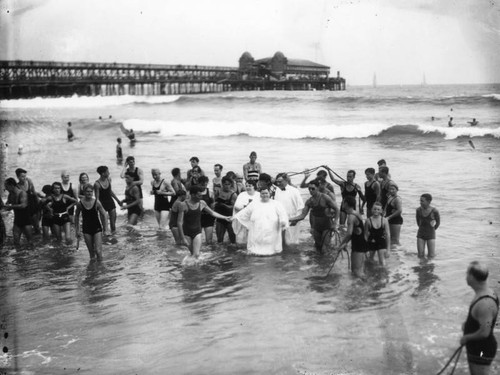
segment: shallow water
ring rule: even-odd
[[[9,240],[0,257],[2,314],[9,337],[2,342],[11,349],[1,360],[12,373],[61,374],[81,372],[105,374],[130,373],[153,374],[436,374],[456,349],[472,292],[465,283],[465,271],[469,261],[478,259],[489,263],[491,286],[500,294],[498,243],[500,208],[499,140],[493,136],[473,137],[474,150],[466,137],[446,139],[441,135],[390,128],[394,115],[403,120],[395,123],[417,124],[432,109],[447,114],[452,103],[456,113],[467,112],[462,98],[449,99],[439,108],[435,100],[418,105],[412,113],[387,99],[384,109],[375,109],[378,122],[387,122],[389,131],[367,137],[341,136],[333,139],[268,137],[235,134],[230,122],[248,115],[260,123],[307,122],[306,114],[327,120],[333,115],[324,102],[305,97],[289,98],[290,93],[273,93],[282,103],[277,107],[269,104],[268,93],[237,93],[238,98],[219,102],[200,96],[194,104],[183,100],[157,105],[133,104],[80,108],[43,107],[2,108],[2,137],[10,146],[4,157],[4,175],[10,176],[17,167],[25,168],[37,187],[59,180],[60,170],[69,169],[74,184],[80,172],[87,171],[94,181],[98,164],[110,166],[114,191],[123,196],[124,184],[119,178],[120,167],[114,159],[114,148],[121,124],[134,119],[172,122],[181,129],[186,118],[207,126],[202,137],[191,134],[173,136],[161,131],[137,131],[139,140],[134,147],[124,142],[124,155],[133,154],[150,182],[149,168],[160,167],[165,178],[175,165],[186,171],[190,156],[197,155],[211,179],[211,165],[221,161],[225,170],[240,171],[251,150],[256,150],[265,171],[273,175],[280,171],[294,172],[326,164],[343,176],[349,168],[358,171],[356,182],[363,183],[363,170],[385,157],[400,189],[404,210],[400,249],[392,251],[386,272],[368,264],[366,281],[354,279],[348,271],[348,258],[340,256],[329,276],[325,278],[335,254],[320,255],[313,251],[307,220],[301,222],[301,244],[274,257],[253,257],[227,244],[202,247],[204,263],[196,268],[182,265],[188,249],[174,246],[170,232],[158,231],[151,212],[152,198],[146,195],[145,206],[149,210],[144,220],[133,230],[124,225],[124,217],[120,212],[118,232],[104,244],[104,261],[91,263],[83,242],[80,247],[38,243],[34,250],[15,250]],[[420,261],[416,256],[416,228],[414,213],[420,194],[430,192],[441,213],[442,225],[437,232],[437,259]],[[368,118],[375,105],[362,89],[351,94],[364,99],[351,105],[352,114],[343,114],[353,124]],[[495,118],[499,108],[490,102],[475,104],[488,120]],[[77,139],[70,144],[65,140],[65,122],[72,121]],[[229,136],[210,136],[221,129],[211,126],[224,118]],[[468,373],[464,353],[455,374]],[[97,115],[113,114],[113,119],[97,120]],[[295,175],[291,180],[298,185],[303,176]],[[24,145],[22,156],[16,153],[19,143]],[[500,369],[498,356],[491,373]],[[276,121],[268,116],[276,107]],[[395,97],[393,92],[379,95]],[[10,229],[11,216],[5,218]],[[489,120],[493,129],[500,126]]]

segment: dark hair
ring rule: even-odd
[[[380,159],[377,163],[379,166],[383,164],[386,164],[386,161],[384,159]]]
[[[15,170],[16,176],[18,177],[23,173],[27,173],[27,171],[21,168],[19,168]]]
[[[351,174],[349,173],[353,174],[353,178],[354,176],[355,178],[356,174],[355,170],[350,170],[346,173],[349,174]]]
[[[258,180],[261,181],[263,181],[269,184],[272,182],[272,179],[270,175],[265,173],[261,173],[259,176]]]
[[[177,168],[173,168],[171,171],[171,173],[174,177],[180,175],[180,169],[176,167]]]
[[[117,142],[121,142],[122,140],[119,136],[117,139]]]
[[[208,183],[209,181],[208,177],[206,176],[200,176],[198,179],[198,183],[201,184]]]
[[[228,171],[225,176],[226,177],[230,178],[232,180],[236,179],[236,175],[235,172],[231,171]]]
[[[354,208],[356,207],[356,198],[352,196],[348,196],[344,198],[344,203],[347,207]]]
[[[388,174],[389,172],[389,168],[387,166],[383,166],[379,168],[379,173],[383,172],[384,173]]]
[[[7,178],[4,183],[5,186],[17,186],[17,183],[15,179],[11,177],[12,178]]]
[[[135,157],[133,156],[128,156],[126,159],[126,163],[127,163],[132,160],[135,162]]]
[[[188,193],[184,190],[179,190],[176,192],[176,196],[179,196],[177,197],[185,195]]]
[[[222,170],[223,170],[223,166],[222,165],[217,163],[218,164],[214,164],[214,167],[218,167]]]
[[[257,157],[257,153],[255,151],[251,151],[249,158],[250,157],[254,156]]]
[[[194,185],[190,187],[189,192],[192,195],[196,195],[198,193],[203,191],[203,189],[198,185]]]
[[[375,169],[370,167],[370,168],[365,169],[365,175],[366,173],[371,174],[375,174]]]
[[[489,273],[486,267],[482,266],[478,261],[474,261],[470,263],[468,270],[469,274],[474,277],[477,281],[483,282],[487,280]]]
[[[423,198],[430,202],[432,201],[432,195],[428,193],[425,193],[421,195],[421,198]]]
[[[53,182],[51,186],[52,186],[52,191],[54,190],[55,186],[59,186],[59,187],[62,193],[62,184],[59,182]]]
[[[275,180],[279,179],[277,178],[282,178],[286,181],[288,181],[288,176],[285,172],[281,172],[283,173],[279,173],[276,177]]]
[[[321,170],[319,171],[318,171],[316,175],[319,176],[324,176],[326,179],[327,173],[325,170]]]
[[[317,187],[319,187],[320,183],[318,178],[314,179],[310,181],[309,181],[308,185],[313,185]]]
[[[195,156],[191,157],[189,161],[192,162],[190,161],[194,161],[198,163],[199,163],[199,158]]]
[[[81,181],[81,179],[83,176],[87,176],[87,178],[89,178],[88,174],[84,172],[80,173],[79,177],[79,181]]]
[[[222,181],[221,179],[222,184],[226,184],[224,183],[228,182],[232,185],[233,184],[233,180],[231,178],[226,175],[227,176],[222,177]]]
[[[52,186],[50,185],[44,185],[42,188],[42,192],[46,195],[47,195],[51,194],[52,188]]]
[[[200,167],[198,166],[194,166],[196,167],[193,167],[191,171],[193,172],[202,173],[202,171]]]
[[[105,173],[108,169],[108,167],[106,166],[99,166],[97,169],[97,173],[101,175],[101,174]]]
[[[247,179],[246,184],[253,186],[255,190],[257,187],[257,181],[255,180],[248,180]]]

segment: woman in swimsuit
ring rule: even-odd
[[[428,257],[431,258],[435,256],[435,245],[436,231],[440,225],[440,215],[438,210],[430,205],[432,200],[432,196],[426,193],[421,195],[420,200],[420,207],[416,209],[416,220],[418,228],[417,237],[417,245],[418,257],[422,258],[425,257],[425,248],[427,245],[428,253]]]
[[[165,227],[165,223],[168,221],[168,217],[170,209],[170,203],[167,197],[175,195],[175,192],[169,182],[161,178],[161,171],[156,168],[151,171],[153,179],[151,182],[152,189],[150,193],[154,196],[154,206],[155,216],[160,230]]]
[[[87,173],[83,172],[79,174],[79,183],[77,193],[78,191],[78,197],[79,199],[83,199],[85,196],[83,190],[83,186],[88,183],[89,183],[89,177]]]
[[[113,234],[116,229],[116,217],[117,217],[115,204],[113,200],[115,200],[120,206],[120,200],[113,191],[111,185],[111,180],[109,170],[107,166],[100,166],[97,168],[97,172],[101,177],[95,181],[94,186],[95,197],[101,204],[105,211],[109,216],[110,229]],[[102,222],[106,221],[106,215],[100,217]]]
[[[190,188],[190,198],[181,205],[178,216],[177,225],[182,243],[188,246],[190,253],[194,258],[198,258],[200,254],[202,226],[201,225],[201,212],[205,211],[216,218],[230,222],[230,217],[221,215],[215,212],[207,206],[206,202],[202,200],[202,188],[195,185]]]
[[[389,224],[386,218],[384,218],[382,214],[383,212],[381,202],[376,202],[373,204],[371,216],[365,221],[365,239],[371,254],[370,258],[373,259],[376,252],[377,253],[380,265],[385,267],[385,258],[389,256],[390,240],[390,233]]]
[[[179,212],[186,198],[186,191],[180,189],[177,194],[177,198],[173,204],[170,212],[169,227],[171,230],[177,246],[182,244],[177,224]]]
[[[208,213],[202,210],[201,217],[201,225],[204,231],[205,235],[205,240],[207,245],[212,243],[214,224],[214,217]],[[208,187],[209,179],[205,176],[199,176],[199,185],[202,190],[202,200],[206,203],[208,207],[213,208],[214,199]]]
[[[344,201],[343,205],[347,215],[347,227],[346,234],[339,247],[337,250],[345,250],[350,240],[351,243],[352,271],[355,276],[362,278],[364,277],[364,263],[366,252],[369,250],[365,240],[363,220],[360,214],[355,210],[356,204],[356,199],[352,196],[347,196]]]
[[[70,228],[70,219],[68,211],[70,208],[76,205],[77,200],[74,198],[62,193],[62,185],[59,181],[52,184],[52,196],[47,200],[46,204],[51,203],[52,213],[53,211],[52,224],[52,230],[58,240],[62,242],[62,233],[64,233],[65,240],[68,245],[72,243]]]
[[[345,200],[348,196],[355,197],[359,194],[360,199],[364,202],[366,200],[359,185],[356,183],[354,181],[356,174],[355,170],[349,170],[346,176],[346,180],[340,180],[336,179],[331,170],[328,167],[328,172],[331,179],[334,183],[340,186],[342,199],[340,217],[340,225],[344,225],[346,220],[347,214],[344,208],[344,204]],[[353,209],[356,210],[356,205]]]
[[[85,197],[77,204],[75,214],[75,228],[76,236],[80,237],[80,212],[82,215],[82,230],[85,242],[91,259],[96,258],[101,261],[102,257],[102,234],[103,230],[99,216],[105,217],[105,211],[99,200],[92,197],[93,193],[93,187],[90,183],[83,186]],[[106,233],[106,221],[103,221],[104,230]]]
[[[391,181],[388,188],[389,194],[386,206],[386,212],[385,217],[387,218],[389,225],[391,237],[391,245],[400,245],[399,241],[400,235],[401,227],[403,223],[402,212],[402,201],[398,194],[398,188],[397,184],[393,181]]]

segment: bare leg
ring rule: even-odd
[[[204,228],[205,238],[207,244],[211,244],[212,243],[213,235],[213,226],[209,227],[206,227]]]
[[[157,211],[155,210],[154,212],[157,223],[159,228],[161,229],[161,211]]]
[[[128,224],[132,225],[136,225],[138,221],[139,217],[137,214],[133,213],[134,214],[129,215],[128,220]]]
[[[191,252],[194,258],[198,258],[200,254],[200,252],[202,241],[202,236],[200,232],[191,242]]]
[[[386,249],[380,249],[378,250],[377,251],[378,258],[379,260],[379,264],[384,267],[385,267],[386,264],[385,259],[385,255]]]
[[[111,233],[114,233],[116,230],[116,222],[117,216],[116,211],[115,209],[108,211],[110,226]]]
[[[435,239],[430,239],[432,240],[427,240],[428,256],[430,258],[431,258],[435,257],[436,253],[435,252]]]
[[[364,276],[364,265],[365,253],[357,252],[351,252],[352,267],[352,271],[355,276],[358,277],[363,278]]]
[[[68,245],[72,243],[71,232],[71,226],[70,222],[68,222],[63,225],[63,229],[65,234],[65,238],[66,242]]]
[[[62,240],[61,226],[54,224],[52,226],[52,231],[54,234],[57,240],[60,241]]]
[[[94,250],[97,255],[97,259],[100,260],[102,260],[102,232],[98,232],[94,234],[93,239],[94,246]]]
[[[399,240],[400,236],[401,226],[400,224],[390,224],[390,226],[391,244],[398,245],[400,245]]]
[[[161,211],[159,225],[160,229],[165,229],[168,222],[169,212],[167,211]]]
[[[179,232],[178,228],[176,227],[172,227],[171,229],[173,236],[175,240],[176,245],[180,245],[181,243]]]
[[[96,253],[94,247],[93,236],[90,234],[84,233],[84,238],[87,248],[88,249],[90,258],[92,259],[96,257]]]
[[[424,258],[425,256],[425,246],[426,240],[425,240],[421,238],[417,238],[417,245],[418,257],[420,258]]]

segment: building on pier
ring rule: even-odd
[[[309,61],[286,58],[283,53],[277,51],[273,57],[256,60],[246,51],[239,59],[239,67],[184,65],[136,64],[109,63],[65,62],[23,61],[0,61],[0,99],[23,98],[41,96],[102,95],[160,95],[206,93],[246,90],[345,90],[345,81],[338,73],[336,78],[329,78],[330,67]]]

